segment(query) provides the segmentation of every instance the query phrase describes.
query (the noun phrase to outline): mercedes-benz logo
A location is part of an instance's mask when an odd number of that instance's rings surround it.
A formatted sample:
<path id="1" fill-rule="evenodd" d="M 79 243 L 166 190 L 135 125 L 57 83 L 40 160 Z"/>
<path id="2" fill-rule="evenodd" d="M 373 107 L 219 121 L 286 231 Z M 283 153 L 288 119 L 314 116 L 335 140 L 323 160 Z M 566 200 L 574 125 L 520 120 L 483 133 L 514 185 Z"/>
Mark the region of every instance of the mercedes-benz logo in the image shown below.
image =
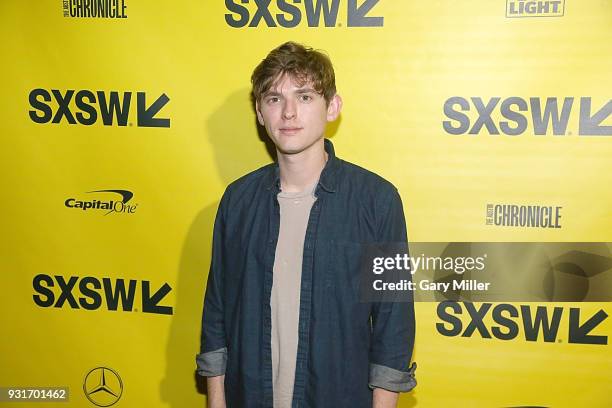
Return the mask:
<path id="1" fill-rule="evenodd" d="M 83 390 L 88 400 L 97 406 L 106 407 L 113 405 L 120 399 L 123 389 L 123 385 L 120 377 L 116 371 L 106 367 L 96 367 L 86 374 L 83 385 Z"/>

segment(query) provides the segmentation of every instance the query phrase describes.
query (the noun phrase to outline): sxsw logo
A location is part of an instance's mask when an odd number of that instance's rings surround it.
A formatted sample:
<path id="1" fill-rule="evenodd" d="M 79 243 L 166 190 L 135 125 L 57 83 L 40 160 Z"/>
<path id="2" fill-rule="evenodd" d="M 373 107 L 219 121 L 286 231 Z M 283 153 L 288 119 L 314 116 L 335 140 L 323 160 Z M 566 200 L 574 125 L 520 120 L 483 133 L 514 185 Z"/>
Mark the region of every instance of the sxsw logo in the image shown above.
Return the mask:
<path id="1" fill-rule="evenodd" d="M 550 308 L 545 306 L 521 305 L 517 307 L 511 304 L 501 303 L 494 306 L 490 303 L 483 303 L 479 306 L 472 303 L 461 303 L 450 301 L 439 303 L 437 310 L 437 316 L 442 321 L 436 324 L 436 329 L 441 335 L 451 337 L 457 336 L 466 337 L 473 337 L 477 331 L 481 338 L 489 339 L 493 337 L 499 340 L 512 340 L 518 338 L 521 331 L 525 341 L 537 342 L 540 338 L 545 343 L 558 343 L 565 342 L 575 344 L 608 345 L 608 336 L 591 334 L 609 315 L 602 309 L 587 317 L 581 317 L 581 308 L 569 308 L 568 326 L 567 337 L 563 337 L 559 330 L 561 321 L 567 315 L 568 309 L 558 306 Z M 467 324 L 461 319 L 457 315 L 467 315 Z M 487 315 L 491 316 L 492 324 L 485 319 Z"/>
<path id="2" fill-rule="evenodd" d="M 363 0 L 359 5 L 357 0 L 276 0 L 273 6 L 271 0 L 225 0 L 225 7 L 230 12 L 225 14 L 225 20 L 228 25 L 235 28 L 264 26 L 275 27 L 293 28 L 304 22 L 310 27 L 331 27 L 342 26 L 343 22 L 338 22 L 338 15 L 341 4 L 346 7 L 347 19 L 344 24 L 348 27 L 383 27 L 385 17 L 368 15 L 380 0 Z"/>
<path id="3" fill-rule="evenodd" d="M 56 89 L 47 90 L 42 88 L 35 88 L 29 94 L 29 103 L 33 109 L 29 111 L 29 117 L 33 122 L 41 124 L 51 123 L 56 124 L 63 122 L 72 125 L 80 124 L 88 126 L 101 122 L 105 126 L 133 126 L 133 122 L 129 121 L 130 111 L 134 111 L 133 92 L 110 91 L 72 90 L 63 91 Z M 170 119 L 156 117 L 159 112 L 169 101 L 168 96 L 164 93 L 156 97 L 152 103 L 147 101 L 147 96 L 145 92 L 136 92 L 136 127 L 155 127 L 170 128 Z"/>
<path id="4" fill-rule="evenodd" d="M 480 97 L 465 98 L 458 96 L 449 97 L 444 103 L 443 108 L 445 116 L 449 119 L 442 122 L 444 130 L 450 134 L 457 135 L 466 134 L 475 135 L 483 132 L 494 135 L 504 134 L 514 136 L 523 134 L 531 123 L 534 135 L 546 135 L 550 132 L 554 135 L 559 136 L 575 134 L 582 136 L 612 136 L 612 100 L 608 100 L 603 106 L 599 104 L 593 106 L 591 97 L 582 97 L 577 100 L 573 97 L 560 98 L 556 97 L 541 98 L 533 97 L 526 99 L 519 97 L 510 97 L 506 98 L 494 97 L 487 100 Z M 572 112 L 577 112 L 578 116 L 578 131 L 567 131 L 568 123 Z M 474 121 L 467 115 L 469 111 L 475 112 L 477 116 Z M 501 116 L 504 120 L 494 121 L 495 115 Z"/>
<path id="5" fill-rule="evenodd" d="M 506 18 L 531 17 L 560 17 L 564 15 L 565 0 L 538 1 L 528 0 L 506 0 Z"/>
<path id="6" fill-rule="evenodd" d="M 145 313 L 172 315 L 174 307 L 158 305 L 172 289 L 169 284 L 165 283 L 156 290 L 152 291 L 150 281 L 125 280 L 121 278 L 112 279 L 107 277 L 101 278 L 89 276 L 80 277 L 76 276 L 65 277 L 60 275 L 53 276 L 40 273 L 33 278 L 33 288 L 35 292 L 33 296 L 34 303 L 40 307 L 49 308 L 47 307 L 61 308 L 65 306 L 75 309 L 96 310 L 101 308 L 111 311 L 119 310 L 129 312 L 139 310 L 135 306 L 137 293 L 140 293 L 140 310 Z M 140 286 L 140 291 L 136 290 Z"/>

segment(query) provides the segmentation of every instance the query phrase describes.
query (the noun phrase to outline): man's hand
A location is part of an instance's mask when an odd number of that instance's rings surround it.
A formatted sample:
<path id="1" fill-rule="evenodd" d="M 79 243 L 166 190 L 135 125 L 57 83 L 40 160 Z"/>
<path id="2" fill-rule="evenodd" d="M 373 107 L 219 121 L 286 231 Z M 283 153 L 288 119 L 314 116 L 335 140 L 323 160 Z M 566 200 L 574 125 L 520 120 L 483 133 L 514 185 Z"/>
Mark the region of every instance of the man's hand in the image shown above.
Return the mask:
<path id="1" fill-rule="evenodd" d="M 399 394 L 395 392 L 390 391 L 380 388 L 374 388 L 373 393 L 373 408 L 394 408 L 397 406 L 398 398 Z"/>
<path id="2" fill-rule="evenodd" d="M 222 376 L 207 377 L 207 388 L 208 392 L 207 399 L 207 404 L 208 408 L 226 408 L 226 405 L 224 389 L 224 381 L 225 375 L 220 375 Z"/>

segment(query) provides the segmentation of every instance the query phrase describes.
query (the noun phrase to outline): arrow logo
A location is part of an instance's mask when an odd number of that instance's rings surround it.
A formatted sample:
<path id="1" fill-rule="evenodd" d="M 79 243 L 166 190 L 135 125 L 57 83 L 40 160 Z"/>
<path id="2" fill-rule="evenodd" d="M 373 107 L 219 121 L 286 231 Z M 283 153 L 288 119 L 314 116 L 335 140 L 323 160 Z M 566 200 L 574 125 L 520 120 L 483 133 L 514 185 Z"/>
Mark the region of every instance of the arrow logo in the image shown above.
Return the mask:
<path id="1" fill-rule="evenodd" d="M 170 119 L 166 118 L 157 118 L 153 117 L 168 103 L 169 99 L 165 93 L 162 93 L 152 105 L 147 108 L 146 105 L 146 96 L 144 92 L 137 92 L 138 127 L 163 127 L 170 128 Z"/>
<path id="2" fill-rule="evenodd" d="M 608 345 L 608 336 L 597 336 L 588 334 L 609 316 L 601 309 L 589 319 L 581 325 L 579 324 L 580 318 L 580 308 L 570 308 L 569 331 L 569 343 L 591 344 Z"/>
<path id="3" fill-rule="evenodd" d="M 151 296 L 150 293 L 150 285 L 149 281 L 142 281 L 143 299 L 143 313 L 150 313 L 172 315 L 173 313 L 173 308 L 168 306 L 159 306 L 158 303 L 170 292 L 172 288 L 166 283 L 161 287 Z"/>
<path id="4" fill-rule="evenodd" d="M 609 100 L 599 111 L 595 112 L 593 116 L 590 115 L 591 109 L 591 97 L 581 97 L 580 112 L 579 135 L 612 136 L 612 126 L 600 126 L 600 124 L 612 114 L 612 100 Z"/>
<path id="5" fill-rule="evenodd" d="M 348 14 L 347 25 L 350 27 L 382 27 L 384 23 L 384 17 L 378 17 L 366 16 L 373 7 L 377 4 L 379 0 L 366 0 L 358 8 L 357 4 L 357 0 L 349 0 L 348 5 Z"/>

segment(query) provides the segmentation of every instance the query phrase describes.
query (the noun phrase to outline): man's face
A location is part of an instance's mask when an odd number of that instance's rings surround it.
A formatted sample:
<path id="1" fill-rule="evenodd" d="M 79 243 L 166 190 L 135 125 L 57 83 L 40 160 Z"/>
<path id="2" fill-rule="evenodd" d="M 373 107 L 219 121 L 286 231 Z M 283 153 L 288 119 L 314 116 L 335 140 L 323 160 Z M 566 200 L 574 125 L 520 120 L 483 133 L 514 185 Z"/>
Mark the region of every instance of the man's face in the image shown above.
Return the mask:
<path id="1" fill-rule="evenodd" d="M 335 120 L 339 114 L 342 102 L 339 96 L 335 94 L 328 106 L 323 96 L 315 91 L 310 80 L 300 86 L 288 75 L 283 75 L 274 84 L 256 103 L 256 108 L 258 120 L 261 125 L 265 126 L 267 133 L 280 153 L 288 155 L 300 153 L 310 148 L 322 139 L 327 122 Z"/>

